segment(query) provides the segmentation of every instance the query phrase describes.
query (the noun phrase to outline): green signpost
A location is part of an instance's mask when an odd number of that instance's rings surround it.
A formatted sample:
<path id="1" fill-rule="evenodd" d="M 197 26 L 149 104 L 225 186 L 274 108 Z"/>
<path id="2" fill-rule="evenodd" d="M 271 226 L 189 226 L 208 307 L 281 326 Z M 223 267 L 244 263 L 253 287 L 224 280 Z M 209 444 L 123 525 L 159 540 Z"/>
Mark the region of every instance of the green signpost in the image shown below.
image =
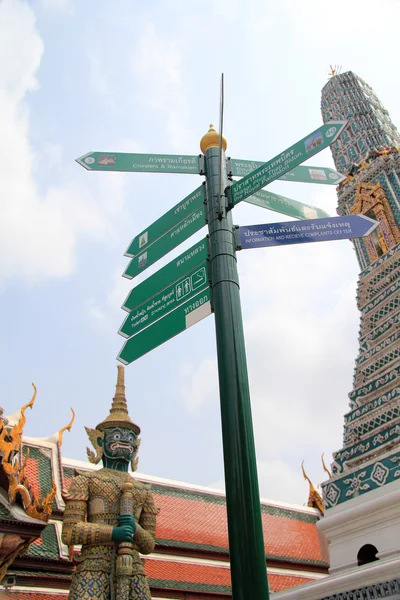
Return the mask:
<path id="1" fill-rule="evenodd" d="M 206 289 L 194 297 L 184 303 L 167 315 L 136 335 L 127 340 L 118 356 L 118 360 L 124 364 L 128 365 L 165 342 L 182 332 L 212 313 L 211 304 L 210 289 Z"/>
<path id="2" fill-rule="evenodd" d="M 236 245 L 231 208 L 243 200 L 253 204 L 302 219 L 325 216 L 324 211 L 260 189 L 278 178 L 323 183 L 339 183 L 332 170 L 298 165 L 335 141 L 345 126 L 345 122 L 328 122 L 265 164 L 230 160 L 230 174 L 244 177 L 228 187 L 228 175 L 225 156 L 226 140 L 211 127 L 200 143 L 204 157 L 110 153 L 90 153 L 78 159 L 79 163 L 89 170 L 201 173 L 206 175 L 206 192 L 200 187 L 133 239 L 126 253 L 133 258 L 123 275 L 128 278 L 133 278 L 176 247 L 208 223 L 208 237 L 200 241 L 131 291 L 122 307 L 129 312 L 118 333 L 128 338 L 117 359 L 126 365 L 131 363 L 214 312 L 215 316 L 228 523 L 230 561 L 233 600 L 269 600 L 265 555 L 249 389 L 236 257 Z M 323 182 L 323 176 L 310 172 L 319 170 L 327 176 Z"/>
<path id="3" fill-rule="evenodd" d="M 208 251 L 206 238 L 194 245 L 169 263 L 139 285 L 133 288 L 124 302 L 122 308 L 127 311 L 132 311 L 159 292 L 163 290 L 189 272 L 195 269 L 207 260 Z"/>
<path id="4" fill-rule="evenodd" d="M 244 200 L 246 202 L 283 214 L 300 219 L 306 219 L 329 216 L 326 212 L 319 208 L 304 204 L 286 197 L 265 190 L 261 190 Z"/>
<path id="5" fill-rule="evenodd" d="M 169 313 L 182 303 L 189 300 L 199 292 L 208 287 L 208 263 L 204 262 L 201 266 L 189 272 L 185 276 L 157 294 L 130 312 L 126 318 L 118 333 L 125 337 L 129 338 L 163 317 Z"/>
<path id="6" fill-rule="evenodd" d="M 173 228 L 184 220 L 196 210 L 200 208 L 205 203 L 204 185 L 202 185 L 180 202 L 151 225 L 147 229 L 143 231 L 133 239 L 124 256 L 133 257 L 145 249 L 167 232 Z"/>
<path id="7" fill-rule="evenodd" d="M 150 155 L 145 154 L 110 152 L 90 152 L 75 160 L 87 170 L 98 171 L 114 171 L 137 172 L 163 173 L 200 174 L 199 160 L 198 156 L 155 154 Z"/>
<path id="8" fill-rule="evenodd" d="M 320 151 L 327 147 L 335 141 L 347 123 L 343 121 L 332 121 L 325 124 L 263 165 L 259 167 L 243 178 L 235 183 L 227 190 L 229 203 L 231 207 L 253 194 L 270 183 Z"/>
<path id="9" fill-rule="evenodd" d="M 206 212 L 204 204 L 184 220 L 153 243 L 148 249 L 141 252 L 132 259 L 124 273 L 124 277 L 132 279 L 145 270 L 183 242 L 206 225 Z"/>
<path id="10" fill-rule="evenodd" d="M 278 180 L 323 184 L 336 186 L 344 180 L 345 176 L 330 168 L 325 167 L 305 166 L 300 165 L 294 168 L 278 178 Z M 243 177 L 249 174 L 256 169 L 264 165 L 265 163 L 258 161 L 241 160 L 233 159 L 229 159 L 227 167 L 229 175 Z"/>

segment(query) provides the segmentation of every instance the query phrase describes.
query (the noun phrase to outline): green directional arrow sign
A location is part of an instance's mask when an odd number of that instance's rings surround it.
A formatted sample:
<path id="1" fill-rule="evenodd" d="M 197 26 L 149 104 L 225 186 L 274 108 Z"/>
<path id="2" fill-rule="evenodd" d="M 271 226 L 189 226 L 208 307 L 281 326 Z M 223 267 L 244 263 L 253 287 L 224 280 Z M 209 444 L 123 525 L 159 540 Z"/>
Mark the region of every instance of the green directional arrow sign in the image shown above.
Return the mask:
<path id="1" fill-rule="evenodd" d="M 235 183 L 227 189 L 229 202 L 231 206 L 235 206 L 239 202 L 250 196 L 273 181 L 277 179 L 289 171 L 334 142 L 346 125 L 346 121 L 330 121 L 325 124 L 263 165 L 256 169 L 251 173 Z"/>
<path id="2" fill-rule="evenodd" d="M 205 204 L 200 207 L 180 223 L 161 237 L 145 250 L 141 252 L 132 259 L 124 273 L 123 276 L 131 279 L 135 277 L 183 242 L 206 225 L 206 215 Z"/>
<path id="3" fill-rule="evenodd" d="M 246 202 L 286 215 L 301 219 L 319 218 L 324 217 L 329 217 L 328 213 L 319 208 L 304 204 L 286 197 L 263 190 L 260 190 L 253 195 L 245 199 Z"/>
<path id="4" fill-rule="evenodd" d="M 170 313 L 150 326 L 128 340 L 123 347 L 118 357 L 119 361 L 126 365 L 128 365 L 147 353 L 193 325 L 212 313 L 209 288 L 208 288 L 194 297 L 187 301 Z"/>
<path id="5" fill-rule="evenodd" d="M 153 243 L 165 233 L 183 221 L 185 218 L 203 205 L 205 200 L 204 185 L 202 185 L 162 216 L 145 230 L 143 231 L 133 239 L 124 256 L 133 257 Z"/>
<path id="6" fill-rule="evenodd" d="M 87 170 L 102 171 L 148 172 L 155 173 L 177 173 L 200 174 L 199 161 L 199 157 L 190 155 L 144 154 L 112 152 L 90 152 L 75 160 Z"/>
<path id="7" fill-rule="evenodd" d="M 131 290 L 122 307 L 125 311 L 130 311 L 135 309 L 150 298 L 190 272 L 194 270 L 206 261 L 208 253 L 207 242 L 206 237 L 201 241 L 194 245 L 158 271 L 153 275 Z"/>
<path id="8" fill-rule="evenodd" d="M 190 272 L 188 274 L 157 294 L 152 298 L 133 310 L 126 318 L 118 333 L 128 338 L 136 334 L 156 321 L 169 313 L 182 303 L 190 299 L 209 286 L 208 262 L 204 262 L 201 266 Z"/>
<path id="9" fill-rule="evenodd" d="M 330 168 L 325 167 L 303 166 L 301 165 L 289 171 L 277 179 L 287 181 L 302 182 L 335 185 L 335 186 L 344 181 L 345 176 Z M 243 177 L 249 174 L 256 169 L 260 167 L 265 163 L 257 161 L 252 161 L 232 159 L 228 162 L 228 169 L 230 169 L 230 175 L 235 176 Z"/>
<path id="10" fill-rule="evenodd" d="M 278 180 L 312 183 L 333 185 L 338 186 L 346 177 L 333 169 L 325 167 L 299 166 L 281 176 Z"/>

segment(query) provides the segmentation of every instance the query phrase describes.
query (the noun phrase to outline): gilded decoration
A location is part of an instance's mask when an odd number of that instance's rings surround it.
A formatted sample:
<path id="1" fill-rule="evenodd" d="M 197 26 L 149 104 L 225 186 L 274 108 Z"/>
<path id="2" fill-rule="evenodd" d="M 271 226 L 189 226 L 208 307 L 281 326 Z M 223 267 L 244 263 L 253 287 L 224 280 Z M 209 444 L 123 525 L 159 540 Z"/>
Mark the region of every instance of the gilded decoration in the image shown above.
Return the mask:
<path id="1" fill-rule="evenodd" d="M 332 478 L 332 474 L 327 467 L 324 458 L 324 454 L 323 452 L 321 456 L 321 460 L 323 468 L 323 469 L 327 474 L 330 480 Z"/>
<path id="2" fill-rule="evenodd" d="M 26 475 L 26 468 L 29 457 L 29 453 L 22 459 L 22 439 L 23 429 L 26 422 L 26 418 L 25 413 L 28 408 L 32 408 L 34 404 L 37 392 L 35 385 L 32 384 L 34 391 L 33 395 L 29 403 L 22 407 L 18 422 L 13 426 L 9 426 L 7 420 L 0 413 L 0 461 L 1 467 L 6 475 L 8 480 L 8 497 L 11 504 L 15 504 L 18 498 L 20 498 L 25 512 L 31 517 L 47 522 L 51 514 L 52 508 L 52 504 L 56 494 L 56 487 L 54 481 L 51 490 L 44 499 L 36 498 Z"/>
<path id="3" fill-rule="evenodd" d="M 80 555 L 75 557 L 76 567 L 69 594 L 69 600 L 87 600 L 94 598 L 98 600 L 151 600 L 151 595 L 140 553 L 148 554 L 154 551 L 155 542 L 156 517 L 159 511 L 155 506 L 149 486 L 134 479 L 128 472 L 129 467 L 136 468 L 140 428 L 129 418 L 125 394 L 124 367 L 119 366 L 116 390 L 109 416 L 94 429 L 85 428 L 95 451 L 87 449 L 90 462 L 96 463 L 103 461 L 103 468 L 90 473 L 77 471 L 69 489 L 64 495 L 66 506 L 63 519 L 62 540 L 70 549 L 71 558 L 75 545 L 81 545 Z"/>
<path id="4" fill-rule="evenodd" d="M 376 184 L 358 183 L 354 204 L 350 208 L 351 214 L 363 214 L 378 221 L 380 226 L 372 232 L 369 236 L 364 238 L 364 241 L 370 262 L 373 263 L 389 250 L 395 246 L 400 240 L 400 231 L 382 185 L 377 180 Z"/>
<path id="5" fill-rule="evenodd" d="M 307 506 L 318 509 L 323 516 L 324 512 L 324 507 L 322 498 L 307 475 L 304 468 L 304 460 L 301 465 L 302 471 L 304 478 L 309 484 L 309 496 Z"/>

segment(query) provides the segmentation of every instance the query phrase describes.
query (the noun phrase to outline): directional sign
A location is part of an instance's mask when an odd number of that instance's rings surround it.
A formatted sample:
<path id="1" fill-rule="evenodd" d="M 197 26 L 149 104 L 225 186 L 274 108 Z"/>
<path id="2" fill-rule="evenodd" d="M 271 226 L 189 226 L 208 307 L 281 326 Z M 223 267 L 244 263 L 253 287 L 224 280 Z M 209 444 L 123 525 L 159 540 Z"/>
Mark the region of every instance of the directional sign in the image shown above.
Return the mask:
<path id="1" fill-rule="evenodd" d="M 316 183 L 320 184 L 335 185 L 335 186 L 344 181 L 345 176 L 330 168 L 325 167 L 303 166 L 297 166 L 277 179 L 281 180 L 299 182 Z M 229 159 L 227 166 L 229 175 L 243 177 L 265 164 L 265 163 L 257 161 L 240 160 L 234 159 Z"/>
<path id="2" fill-rule="evenodd" d="M 126 365 L 131 363 L 168 340 L 187 329 L 207 316 L 211 314 L 210 289 L 208 288 L 203 291 L 180 306 L 166 316 L 136 335 L 127 340 L 118 357 L 119 361 Z"/>
<path id="3" fill-rule="evenodd" d="M 75 160 L 87 170 L 102 171 L 148 172 L 155 173 L 177 173 L 200 174 L 199 161 L 199 157 L 197 156 L 154 154 L 153 155 L 143 154 L 112 152 L 90 152 Z"/>
<path id="4" fill-rule="evenodd" d="M 133 257 L 153 243 L 165 233 L 176 226 L 177 224 L 182 222 L 185 218 L 203 205 L 205 200 L 204 185 L 202 185 L 157 220 L 133 239 L 124 256 Z"/>
<path id="5" fill-rule="evenodd" d="M 295 221 L 242 227 L 237 229 L 237 249 L 243 249 L 312 242 L 316 242 L 355 238 L 367 236 L 377 227 L 379 223 L 364 215 L 350 215 L 345 216 L 308 220 L 301 223 Z"/>
<path id="6" fill-rule="evenodd" d="M 145 250 L 141 252 L 131 260 L 123 275 L 125 277 L 131 279 L 145 270 L 183 242 L 206 225 L 206 210 L 204 204 L 201 207 L 172 229 L 170 230 Z"/>
<path id="7" fill-rule="evenodd" d="M 319 208 L 304 204 L 286 197 L 275 194 L 264 190 L 260 190 L 253 195 L 245 199 L 246 202 L 277 212 L 300 219 L 305 219 L 323 217 L 330 217 L 327 213 Z"/>
<path id="8" fill-rule="evenodd" d="M 182 303 L 189 300 L 209 286 L 208 262 L 204 262 L 202 266 L 190 272 L 185 276 L 157 294 L 152 298 L 133 310 L 126 318 L 118 333 L 127 338 L 131 337 L 161 318 L 164 317 Z"/>
<path id="9" fill-rule="evenodd" d="M 325 124 L 263 165 L 233 184 L 228 190 L 228 197 L 230 201 L 230 205 L 233 206 L 280 177 L 289 171 L 334 142 L 346 125 L 346 121 L 332 121 Z"/>
<path id="10" fill-rule="evenodd" d="M 123 304 L 122 308 L 128 312 L 135 309 L 143 303 L 151 299 L 154 295 L 163 290 L 173 283 L 198 267 L 206 261 L 208 253 L 207 242 L 206 237 L 202 241 L 197 243 L 158 271 L 139 285 L 133 288 Z"/>

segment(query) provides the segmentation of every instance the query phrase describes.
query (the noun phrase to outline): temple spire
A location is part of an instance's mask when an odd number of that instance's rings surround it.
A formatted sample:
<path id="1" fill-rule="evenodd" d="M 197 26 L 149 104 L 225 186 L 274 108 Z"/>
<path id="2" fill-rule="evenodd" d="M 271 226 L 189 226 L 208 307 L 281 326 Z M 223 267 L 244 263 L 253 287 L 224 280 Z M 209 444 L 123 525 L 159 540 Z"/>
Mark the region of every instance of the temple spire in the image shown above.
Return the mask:
<path id="1" fill-rule="evenodd" d="M 128 412 L 127 402 L 125 394 L 125 387 L 124 368 L 121 364 L 117 366 L 118 371 L 116 389 L 109 415 L 98 425 L 96 429 L 102 431 L 107 428 L 116 427 L 122 427 L 132 429 L 138 436 L 140 432 L 140 427 L 131 421 Z"/>

